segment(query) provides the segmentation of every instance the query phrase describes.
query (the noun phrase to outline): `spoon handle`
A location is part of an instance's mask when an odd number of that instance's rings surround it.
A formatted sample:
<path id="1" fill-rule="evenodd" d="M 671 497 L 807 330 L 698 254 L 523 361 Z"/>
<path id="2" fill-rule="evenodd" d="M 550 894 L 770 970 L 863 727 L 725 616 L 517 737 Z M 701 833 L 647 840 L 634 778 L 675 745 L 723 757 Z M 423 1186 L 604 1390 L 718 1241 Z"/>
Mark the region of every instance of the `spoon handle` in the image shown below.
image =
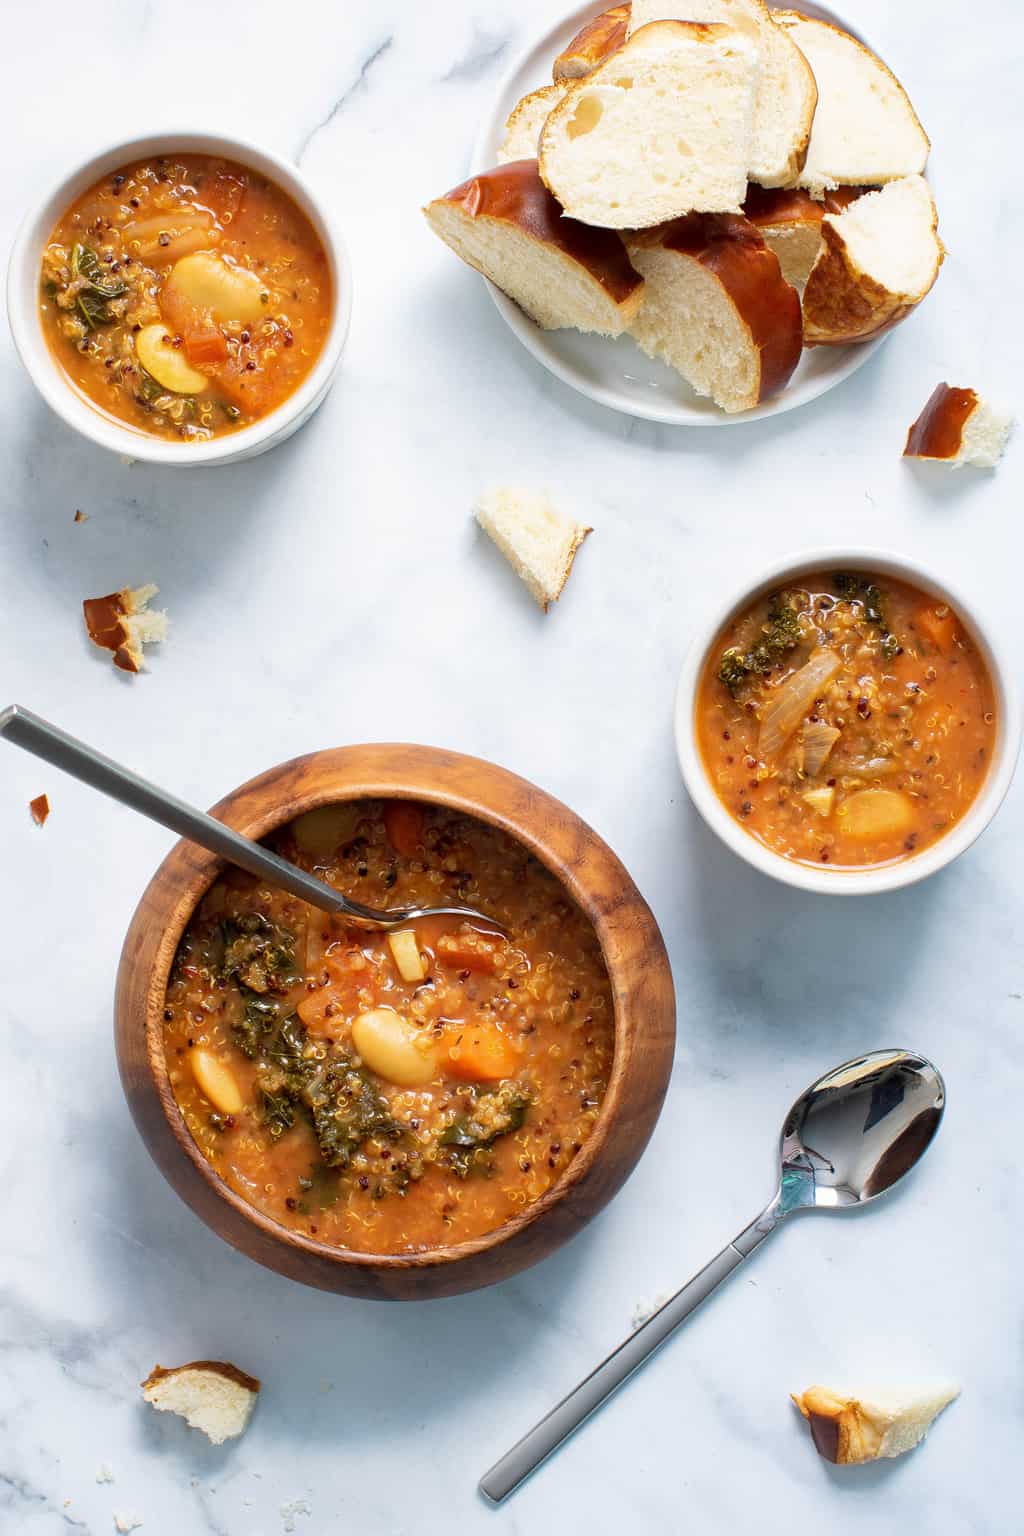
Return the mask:
<path id="1" fill-rule="evenodd" d="M 615 1392 L 619 1389 L 774 1228 L 781 1216 L 775 1201 L 613 1352 L 534 1427 L 484 1475 L 479 1484 L 480 1491 L 495 1504 L 504 1500 Z"/>
<path id="2" fill-rule="evenodd" d="M 312 876 L 206 814 L 142 778 L 20 706 L 14 705 L 0 711 L 0 735 L 86 784 L 242 868 L 322 910 L 341 913 L 359 920 L 372 919 L 378 915 L 346 898 Z"/>

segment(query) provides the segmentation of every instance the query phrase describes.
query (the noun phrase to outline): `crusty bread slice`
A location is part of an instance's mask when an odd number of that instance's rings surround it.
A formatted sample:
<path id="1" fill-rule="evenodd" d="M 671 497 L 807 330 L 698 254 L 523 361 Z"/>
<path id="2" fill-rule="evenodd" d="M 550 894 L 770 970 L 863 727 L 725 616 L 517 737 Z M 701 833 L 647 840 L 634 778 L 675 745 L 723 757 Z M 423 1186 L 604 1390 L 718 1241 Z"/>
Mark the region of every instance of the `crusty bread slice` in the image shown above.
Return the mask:
<path id="1" fill-rule="evenodd" d="M 818 98 L 807 156 L 796 183 L 819 197 L 828 189 L 844 184 L 877 186 L 924 170 L 931 145 L 902 85 L 882 61 L 854 38 L 831 24 L 791 11 L 774 12 L 775 23 L 785 29 L 809 62 L 817 82 Z"/>
<path id="2" fill-rule="evenodd" d="M 795 287 L 802 289 L 821 248 L 821 225 L 826 212 L 840 212 L 865 191 L 861 188 L 839 188 L 825 195 L 825 201 L 818 201 L 803 189 L 767 189 L 751 184 L 743 208 L 744 215 L 749 218 L 778 257 L 784 278 Z"/>
<path id="3" fill-rule="evenodd" d="M 645 278 L 645 299 L 630 331 L 642 350 L 676 368 L 699 394 L 711 397 L 728 414 L 747 410 L 784 388 L 800 360 L 802 339 L 799 295 L 783 278 L 778 260 L 751 222 L 741 216 L 694 214 L 657 229 L 626 237 L 631 260 Z"/>
<path id="4" fill-rule="evenodd" d="M 148 611 L 148 604 L 160 589 L 154 584 L 147 584 L 137 589 L 126 589 L 98 598 L 83 600 L 83 610 L 88 636 L 95 644 L 112 652 L 114 665 L 125 672 L 138 673 L 143 668 L 143 645 L 163 642 L 167 636 L 168 618 L 164 611 Z"/>
<path id="5" fill-rule="evenodd" d="M 896 1457 L 915 1447 L 925 1436 L 938 1414 L 959 1395 L 960 1389 L 955 1383 L 948 1382 L 911 1389 L 879 1389 L 854 1397 L 816 1385 L 792 1399 L 809 1425 L 815 1447 L 824 1459 L 837 1464 L 854 1464 Z"/>
<path id="6" fill-rule="evenodd" d="M 587 22 L 554 61 L 552 73 L 555 83 L 566 82 L 585 77 L 600 63 L 625 43 L 631 6 L 627 3 L 616 5 Z"/>
<path id="7" fill-rule="evenodd" d="M 500 164 L 527 159 L 536 159 L 541 131 L 548 115 L 564 96 L 567 88 L 564 84 L 551 84 L 543 87 L 523 97 L 513 109 L 506 121 L 504 139 L 497 156 Z"/>
<path id="8" fill-rule="evenodd" d="M 764 0 L 633 0 L 629 29 L 630 33 L 653 21 L 670 18 L 700 22 L 726 23 L 750 35 L 760 52 L 760 69 L 755 94 L 753 134 L 748 168 L 750 179 L 766 187 L 788 186 L 800 172 L 807 153 L 817 97 L 817 86 L 809 63 L 786 31 L 776 26 Z"/>
<path id="9" fill-rule="evenodd" d="M 429 204 L 423 211 L 433 230 L 465 261 L 496 284 L 545 329 L 570 328 L 613 336 L 620 335 L 640 308 L 643 282 L 631 265 L 619 237 L 606 230 L 593 229 L 562 215 L 562 209 L 540 179 L 536 159 L 508 163 L 475 177 Z"/>
<path id="10" fill-rule="evenodd" d="M 909 429 L 904 453 L 905 457 L 932 461 L 956 468 L 968 465 L 983 468 L 994 468 L 1002 457 L 1013 425 L 1012 416 L 996 410 L 972 388 L 953 387 L 941 382 L 932 393 L 921 414 Z"/>
<path id="11" fill-rule="evenodd" d="M 202 1430 L 215 1445 L 243 1434 L 250 1421 L 261 1385 L 259 1380 L 225 1362 L 201 1360 L 168 1370 L 157 1365 L 142 1384 L 144 1400 L 160 1411 L 171 1411 L 185 1418 L 190 1427 Z"/>
<path id="12" fill-rule="evenodd" d="M 523 581 L 536 601 L 545 612 L 559 597 L 569 576 L 577 551 L 592 528 L 563 519 L 545 495 L 510 487 L 501 487 L 481 496 L 475 510 L 476 520 Z"/>
<path id="13" fill-rule="evenodd" d="M 758 51 L 748 38 L 731 27 L 674 21 L 656 22 L 635 32 L 625 45 L 570 90 L 545 121 L 538 155 L 541 176 L 568 214 L 587 223 L 610 228 L 646 228 L 690 210 L 737 211 L 745 195 L 758 64 Z"/>
<path id="14" fill-rule="evenodd" d="M 902 321 L 927 294 L 936 280 L 945 252 L 937 233 L 937 213 L 925 178 L 915 175 L 894 181 L 853 201 L 842 213 L 823 215 L 821 247 L 803 293 L 804 337 L 806 345 L 839 344 L 868 340 Z"/>

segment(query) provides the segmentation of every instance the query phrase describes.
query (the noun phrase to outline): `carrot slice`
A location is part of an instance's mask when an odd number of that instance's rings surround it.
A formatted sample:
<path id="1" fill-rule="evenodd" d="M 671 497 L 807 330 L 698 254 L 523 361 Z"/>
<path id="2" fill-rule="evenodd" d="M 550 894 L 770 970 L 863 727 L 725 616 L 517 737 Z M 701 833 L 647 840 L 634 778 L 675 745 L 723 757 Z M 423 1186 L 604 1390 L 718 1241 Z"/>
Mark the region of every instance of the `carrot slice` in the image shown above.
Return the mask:
<path id="1" fill-rule="evenodd" d="M 436 953 L 438 961 L 450 969 L 475 971 L 484 974 L 495 974 L 505 963 L 508 942 L 500 937 L 480 933 L 474 930 L 468 929 L 454 934 L 444 935 L 436 943 Z"/>
<path id="2" fill-rule="evenodd" d="M 414 858 L 422 851 L 425 826 L 424 813 L 418 805 L 407 801 L 387 801 L 384 807 L 383 816 L 385 832 L 389 842 L 396 852 L 406 858 Z"/>
<path id="3" fill-rule="evenodd" d="M 915 616 L 914 627 L 926 640 L 943 654 L 951 650 L 957 635 L 958 624 L 955 616 L 949 608 L 942 604 L 923 607 Z"/>
<path id="4" fill-rule="evenodd" d="M 455 1042 L 449 1047 L 447 1069 L 450 1075 L 468 1082 L 488 1082 L 504 1080 L 514 1073 L 520 1060 L 511 1043 L 498 1027 L 493 1025 L 478 1025 L 463 1030 Z"/>
<path id="5" fill-rule="evenodd" d="M 187 328 L 184 335 L 185 351 L 189 361 L 193 366 L 217 365 L 226 361 L 228 356 L 227 340 L 222 331 L 213 324 L 193 329 Z"/>

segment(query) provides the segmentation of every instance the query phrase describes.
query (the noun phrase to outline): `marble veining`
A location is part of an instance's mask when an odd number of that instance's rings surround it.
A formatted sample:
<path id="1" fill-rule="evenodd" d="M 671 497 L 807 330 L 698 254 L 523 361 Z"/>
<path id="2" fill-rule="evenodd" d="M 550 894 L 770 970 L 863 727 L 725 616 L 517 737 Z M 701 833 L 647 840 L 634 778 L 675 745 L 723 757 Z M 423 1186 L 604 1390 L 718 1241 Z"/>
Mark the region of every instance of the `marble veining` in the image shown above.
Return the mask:
<path id="1" fill-rule="evenodd" d="M 1015 0 L 991 0 L 982 23 L 968 7 L 858 0 L 855 21 L 904 79 L 933 141 L 933 176 L 948 258 L 932 298 L 852 380 L 798 413 L 741 428 L 678 431 L 616 417 L 570 393 L 517 348 L 478 281 L 429 235 L 418 207 L 462 178 L 489 92 L 554 12 L 547 0 L 371 0 L 84 7 L 56 0 L 45 10 L 8 6 L 0 221 L 8 244 L 23 211 L 75 152 L 168 123 L 233 127 L 293 156 L 334 199 L 356 274 L 352 334 L 335 391 L 304 431 L 262 460 L 186 476 L 123 465 L 69 436 L 28 386 L 6 334 L 1 338 L 0 703 L 16 698 L 203 805 L 271 763 L 326 744 L 405 737 L 502 761 L 571 803 L 621 854 L 662 923 L 679 988 L 680 1042 L 665 1114 L 629 1187 L 578 1240 L 539 1269 L 486 1293 L 429 1305 L 378 1306 L 308 1292 L 249 1264 L 199 1225 L 142 1151 L 119 1089 L 111 1042 L 112 979 L 131 910 L 171 837 L 17 753 L 1 751 L 0 1150 L 6 1224 L 0 1259 L 0 1533 L 110 1535 L 117 1515 L 142 1519 L 141 1536 L 548 1534 L 1002 1536 L 1019 1529 L 1020 1158 L 1024 790 L 1018 782 L 995 826 L 960 863 L 924 886 L 867 902 L 818 902 L 765 882 L 723 850 L 698 821 L 680 784 L 671 741 L 672 690 L 697 610 L 744 572 L 797 548 L 846 539 L 919 553 L 989 610 L 1020 660 L 1021 440 L 996 475 L 908 469 L 899 459 L 905 432 L 938 380 L 971 385 L 1020 411 L 1022 205 L 1016 196 L 1023 15 Z M 775 1138 L 782 1113 L 807 1082 L 848 1055 L 896 1042 L 924 1050 L 946 1073 L 950 1104 L 940 1138 L 913 1180 L 870 1213 L 788 1224 L 566 1450 L 500 1512 L 484 1507 L 474 1485 L 489 1463 L 629 1331 L 635 1314 L 676 1288 L 749 1221 L 771 1194 Z M 913 1456 L 872 1469 L 830 1469 L 818 1459 L 787 1394 L 817 1381 L 848 1385 L 939 1374 L 960 1378 L 964 1392 Z M 540 487 L 594 526 L 560 605 L 544 618 L 469 517 L 479 490 L 509 480 Z M 154 1365 L 207 1356 L 230 1358 L 266 1383 L 249 1434 L 221 1448 L 142 1404 L 137 1384 Z M 81 598 L 153 579 L 173 624 L 144 677 L 124 679 L 83 638 Z M 45 790 L 54 810 L 44 830 L 31 825 L 26 803 Z"/>

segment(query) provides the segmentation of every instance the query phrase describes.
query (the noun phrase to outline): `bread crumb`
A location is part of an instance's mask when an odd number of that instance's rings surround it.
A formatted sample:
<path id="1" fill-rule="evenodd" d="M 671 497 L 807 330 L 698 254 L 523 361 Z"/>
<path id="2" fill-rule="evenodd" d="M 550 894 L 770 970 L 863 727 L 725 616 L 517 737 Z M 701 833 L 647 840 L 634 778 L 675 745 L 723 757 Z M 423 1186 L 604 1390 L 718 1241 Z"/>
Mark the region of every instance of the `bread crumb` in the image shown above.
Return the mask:
<path id="1" fill-rule="evenodd" d="M 280 1511 L 284 1524 L 284 1532 L 291 1533 L 296 1530 L 295 1521 L 297 1516 L 302 1515 L 307 1517 L 311 1515 L 312 1511 L 310 1503 L 304 1498 L 297 1498 L 281 1505 Z"/>
<path id="2" fill-rule="evenodd" d="M 83 512 L 79 509 L 76 509 L 73 520 L 77 525 L 89 520 L 88 515 Z"/>
<path id="3" fill-rule="evenodd" d="M 671 1297 L 672 1293 L 660 1292 L 649 1302 L 640 1302 L 635 1305 L 631 1321 L 631 1326 L 634 1332 L 646 1323 Z"/>
<path id="4" fill-rule="evenodd" d="M 481 496 L 475 508 L 476 520 L 525 584 L 533 597 L 545 612 L 559 598 L 571 571 L 576 553 L 593 528 L 563 518 L 544 494 L 512 487 L 499 487 Z"/>
<path id="5" fill-rule="evenodd" d="M 42 827 L 50 815 L 50 807 L 47 795 L 43 793 L 30 801 L 29 808 L 32 819 L 38 827 Z"/>
<path id="6" fill-rule="evenodd" d="M 144 1524 L 142 1518 L 133 1512 L 127 1513 L 122 1512 L 113 1514 L 115 1529 L 123 1536 L 139 1528 Z"/>
<path id="7" fill-rule="evenodd" d="M 97 1484 L 112 1484 L 115 1480 L 113 1469 L 110 1464 L 103 1462 L 97 1469 L 95 1476 L 95 1480 Z"/>
<path id="8" fill-rule="evenodd" d="M 166 640 L 168 621 L 165 611 L 148 611 L 148 604 L 160 589 L 150 582 L 136 589 L 123 589 L 105 596 L 83 600 L 83 613 L 89 638 L 98 646 L 112 652 L 115 667 L 136 674 L 143 668 L 143 646 Z"/>

